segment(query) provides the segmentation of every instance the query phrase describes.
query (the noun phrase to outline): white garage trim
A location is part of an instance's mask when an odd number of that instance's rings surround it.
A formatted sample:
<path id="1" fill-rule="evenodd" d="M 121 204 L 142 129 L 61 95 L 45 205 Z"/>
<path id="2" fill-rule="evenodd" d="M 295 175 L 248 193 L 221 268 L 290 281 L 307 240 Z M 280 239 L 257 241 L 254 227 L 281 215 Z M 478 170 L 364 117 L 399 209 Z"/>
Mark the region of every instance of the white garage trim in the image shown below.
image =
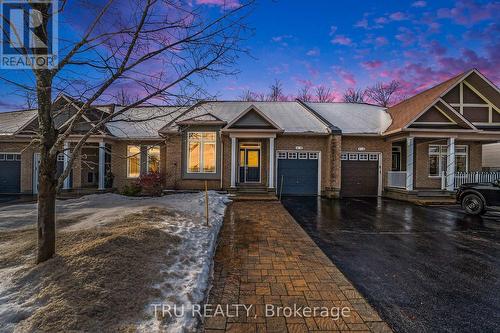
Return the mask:
<path id="1" fill-rule="evenodd" d="M 278 166 L 280 159 L 288 159 L 288 152 L 296 153 L 298 158 L 299 153 L 308 153 L 308 159 L 313 160 L 318 160 L 318 168 L 317 172 L 318 176 L 317 195 L 320 196 L 321 194 L 321 151 L 307 150 L 276 150 L 275 159 L 276 157 L 275 169 L 275 173 L 274 171 L 275 176 L 274 183 L 276 190 L 276 194 L 279 195 L 278 181 L 277 176 L 278 178 Z"/>

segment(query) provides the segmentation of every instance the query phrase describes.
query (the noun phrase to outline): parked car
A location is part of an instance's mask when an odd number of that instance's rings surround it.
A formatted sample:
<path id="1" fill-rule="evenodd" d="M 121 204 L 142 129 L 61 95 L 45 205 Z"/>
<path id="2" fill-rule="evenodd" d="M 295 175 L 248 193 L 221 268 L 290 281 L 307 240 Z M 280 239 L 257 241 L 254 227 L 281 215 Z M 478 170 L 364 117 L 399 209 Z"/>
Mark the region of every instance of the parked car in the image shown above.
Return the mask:
<path id="1" fill-rule="evenodd" d="M 459 203 L 467 214 L 474 215 L 482 215 L 488 210 L 500 210 L 500 180 L 497 180 L 492 183 L 467 183 L 462 185 L 457 192 L 457 203 Z"/>

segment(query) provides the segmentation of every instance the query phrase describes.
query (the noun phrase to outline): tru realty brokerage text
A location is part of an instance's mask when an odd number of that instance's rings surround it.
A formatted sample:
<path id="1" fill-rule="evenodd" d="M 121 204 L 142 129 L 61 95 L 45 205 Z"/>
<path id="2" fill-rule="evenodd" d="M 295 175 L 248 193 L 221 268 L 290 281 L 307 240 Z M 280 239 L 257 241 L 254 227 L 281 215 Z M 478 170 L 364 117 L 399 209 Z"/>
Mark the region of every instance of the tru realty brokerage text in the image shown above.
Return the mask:
<path id="1" fill-rule="evenodd" d="M 284 317 L 288 318 L 295 317 L 305 318 L 316 317 L 321 317 L 330 318 L 337 320 L 341 317 L 346 318 L 350 316 L 352 310 L 348 307 L 328 307 L 324 306 L 312 307 L 295 304 L 288 306 L 284 306 L 273 304 L 263 304 L 263 311 L 256 311 L 257 306 L 253 304 L 229 304 L 223 305 L 219 304 L 189 305 L 163 304 L 151 304 L 154 312 L 154 316 L 158 319 L 176 317 L 183 317 L 187 315 L 195 316 L 203 318 L 218 317 L 236 318 L 241 316 L 257 318 L 260 314 L 265 317 Z"/>

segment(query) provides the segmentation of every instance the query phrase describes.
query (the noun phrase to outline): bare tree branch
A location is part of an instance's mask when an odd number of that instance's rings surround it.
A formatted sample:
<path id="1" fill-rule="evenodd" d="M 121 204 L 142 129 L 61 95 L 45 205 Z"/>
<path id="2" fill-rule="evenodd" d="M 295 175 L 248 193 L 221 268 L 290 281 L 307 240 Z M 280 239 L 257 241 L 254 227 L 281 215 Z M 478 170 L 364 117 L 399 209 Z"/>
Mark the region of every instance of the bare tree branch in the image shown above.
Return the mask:
<path id="1" fill-rule="evenodd" d="M 348 88 L 344 93 L 343 97 L 343 101 L 347 103 L 364 103 L 365 91 L 359 89 L 357 90 L 352 88 Z"/>
<path id="2" fill-rule="evenodd" d="M 367 96 L 373 103 L 383 107 L 387 107 L 391 105 L 394 101 L 394 99 L 401 89 L 401 84 L 397 81 L 394 80 L 386 84 L 379 82 L 374 85 L 374 86 L 367 88 L 365 92 Z"/>

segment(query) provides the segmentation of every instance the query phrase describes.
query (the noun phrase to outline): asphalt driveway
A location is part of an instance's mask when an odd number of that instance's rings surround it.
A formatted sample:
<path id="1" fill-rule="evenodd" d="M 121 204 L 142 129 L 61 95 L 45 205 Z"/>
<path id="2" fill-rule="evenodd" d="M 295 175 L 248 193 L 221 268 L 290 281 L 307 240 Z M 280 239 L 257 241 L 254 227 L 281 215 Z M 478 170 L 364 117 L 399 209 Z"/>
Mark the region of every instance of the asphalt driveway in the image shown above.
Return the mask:
<path id="1" fill-rule="evenodd" d="M 381 199 L 349 199 L 332 201 L 327 199 L 292 197 L 283 199 L 283 204 L 301 226 L 397 332 L 500 332 L 500 213 L 490 213 L 483 217 L 469 217 L 462 213 L 458 207 L 423 207 L 397 201 Z"/>

